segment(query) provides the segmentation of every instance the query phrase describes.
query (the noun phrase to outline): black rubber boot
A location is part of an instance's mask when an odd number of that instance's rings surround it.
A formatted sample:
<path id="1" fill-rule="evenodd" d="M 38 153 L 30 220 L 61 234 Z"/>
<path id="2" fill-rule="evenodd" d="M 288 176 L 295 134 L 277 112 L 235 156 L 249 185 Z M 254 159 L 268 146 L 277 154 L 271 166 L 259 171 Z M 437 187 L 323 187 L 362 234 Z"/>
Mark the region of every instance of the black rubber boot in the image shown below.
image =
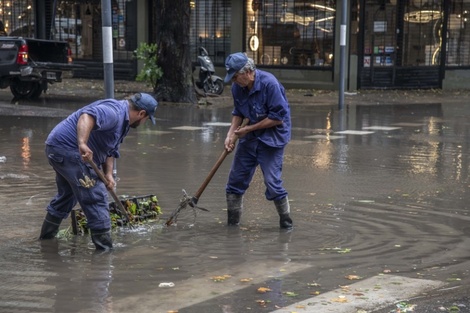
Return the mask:
<path id="1" fill-rule="evenodd" d="M 39 238 L 40 240 L 45 239 L 51 239 L 55 237 L 57 235 L 62 218 L 57 217 L 52 215 L 49 213 L 47 213 L 42 226 L 41 231 Z"/>
<path id="2" fill-rule="evenodd" d="M 111 234 L 109 229 L 103 229 L 101 230 L 91 230 L 91 238 L 93 243 L 94 243 L 97 250 L 111 250 L 113 247 L 112 241 Z"/>
<path id="3" fill-rule="evenodd" d="M 283 198 L 284 199 L 274 201 L 276 208 L 280 218 L 280 228 L 285 229 L 291 229 L 293 228 L 293 224 L 292 220 L 289 215 L 290 211 L 290 207 L 289 202 L 287 197 Z"/>
<path id="4" fill-rule="evenodd" d="M 239 224 L 242 211 L 243 207 L 243 195 L 231 194 L 226 193 L 227 207 L 227 224 L 230 226 L 238 226 Z"/>

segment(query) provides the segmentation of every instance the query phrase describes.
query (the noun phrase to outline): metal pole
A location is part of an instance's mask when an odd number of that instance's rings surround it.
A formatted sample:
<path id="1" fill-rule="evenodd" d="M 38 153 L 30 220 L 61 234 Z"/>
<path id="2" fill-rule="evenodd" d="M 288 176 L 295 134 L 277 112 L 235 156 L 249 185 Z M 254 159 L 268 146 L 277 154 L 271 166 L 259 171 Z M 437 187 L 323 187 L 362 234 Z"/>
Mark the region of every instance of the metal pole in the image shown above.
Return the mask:
<path id="1" fill-rule="evenodd" d="M 102 26 L 102 35 L 103 57 L 104 82 L 105 94 L 105 98 L 114 98 L 114 82 L 113 55 L 112 32 L 112 13 L 111 0 L 101 0 L 101 4 Z M 113 176 L 116 182 L 117 180 L 117 166 L 116 161 L 114 158 L 113 171 Z"/>
<path id="2" fill-rule="evenodd" d="M 346 53 L 347 27 L 347 0 L 342 0 L 341 18 L 340 35 L 340 59 L 339 82 L 339 108 L 341 111 L 344 107 L 344 101 L 345 81 L 345 77 Z"/>
<path id="3" fill-rule="evenodd" d="M 105 98 L 114 98 L 114 85 L 113 56 L 112 33 L 112 13 L 111 0 L 101 0 L 102 16 L 102 35 L 103 57 L 104 80 L 105 86 Z"/>

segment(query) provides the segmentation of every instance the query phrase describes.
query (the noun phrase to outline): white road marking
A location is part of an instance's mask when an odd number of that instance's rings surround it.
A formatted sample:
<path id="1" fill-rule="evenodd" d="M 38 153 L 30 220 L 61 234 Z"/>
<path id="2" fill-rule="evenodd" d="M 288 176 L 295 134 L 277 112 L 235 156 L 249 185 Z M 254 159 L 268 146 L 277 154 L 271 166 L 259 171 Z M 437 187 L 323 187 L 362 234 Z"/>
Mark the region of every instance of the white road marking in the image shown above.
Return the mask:
<path id="1" fill-rule="evenodd" d="M 173 127 L 170 129 L 181 130 L 198 130 L 205 129 L 205 127 L 201 127 L 189 126 L 180 126 L 178 127 Z"/>
<path id="2" fill-rule="evenodd" d="M 312 139 L 326 139 L 331 140 L 345 138 L 345 136 L 326 135 L 312 135 L 310 136 L 305 136 L 305 138 Z"/>
<path id="3" fill-rule="evenodd" d="M 359 310 L 363 310 L 367 312 L 368 310 L 384 308 L 397 302 L 405 300 L 420 294 L 443 286 L 445 283 L 440 281 L 424 280 L 391 275 L 382 275 L 372 277 L 345 287 L 328 292 L 271 312 L 272 313 L 290 313 L 294 312 L 311 313 L 355 313 Z"/>
<path id="4" fill-rule="evenodd" d="M 336 134 L 340 134 L 357 135 L 366 135 L 375 133 L 373 131 L 369 131 L 353 130 L 346 130 L 344 131 L 339 131 L 334 133 Z"/>
<path id="5" fill-rule="evenodd" d="M 183 281 L 174 281 L 175 286 L 171 288 L 158 288 L 160 281 L 156 281 L 154 288 L 149 287 L 147 292 L 138 295 L 118 299 L 113 302 L 113 311 L 118 312 L 161 313 L 173 311 L 215 298 L 215 297 L 230 293 L 253 285 L 260 284 L 269 279 L 275 278 L 279 278 L 310 267 L 308 265 L 291 262 L 273 261 L 267 261 L 248 265 L 244 264 L 232 267 L 228 271 L 221 270 L 211 273 L 207 273 L 202 277 L 196 277 Z M 222 276 L 228 274 L 231 276 L 222 282 L 215 282 L 211 277 L 218 276 Z M 250 278 L 249 282 L 243 282 L 240 280 Z"/>
<path id="6" fill-rule="evenodd" d="M 204 123 L 205 126 L 230 126 L 231 124 L 232 123 L 218 122 L 207 122 L 209 123 Z"/>
<path id="7" fill-rule="evenodd" d="M 389 131 L 394 130 L 401 129 L 401 127 L 397 127 L 383 126 L 370 126 L 368 127 L 363 127 L 363 129 L 368 130 L 378 130 Z"/>
<path id="8" fill-rule="evenodd" d="M 410 127 L 414 127 L 426 125 L 425 123 L 418 123 L 404 122 L 400 122 L 402 123 L 397 123 L 391 124 L 397 126 L 401 126 L 405 127 L 406 126 Z"/>

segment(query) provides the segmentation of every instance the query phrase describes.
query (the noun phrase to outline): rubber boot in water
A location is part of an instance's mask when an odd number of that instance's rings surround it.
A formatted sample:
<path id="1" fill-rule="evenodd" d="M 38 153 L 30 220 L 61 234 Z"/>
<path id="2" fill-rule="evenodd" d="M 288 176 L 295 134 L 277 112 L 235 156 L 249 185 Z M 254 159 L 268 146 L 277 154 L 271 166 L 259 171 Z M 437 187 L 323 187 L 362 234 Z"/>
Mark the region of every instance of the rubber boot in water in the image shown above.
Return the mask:
<path id="1" fill-rule="evenodd" d="M 49 213 L 47 213 L 42 226 L 41 231 L 39 238 L 40 240 L 45 239 L 51 239 L 55 237 L 57 235 L 62 218 L 56 217 Z"/>
<path id="2" fill-rule="evenodd" d="M 293 228 L 293 224 L 292 220 L 289 215 L 290 211 L 290 207 L 289 202 L 287 196 L 284 198 L 279 200 L 275 200 L 274 203 L 275 205 L 280 218 L 280 228 L 285 229 L 291 229 Z"/>
<path id="3" fill-rule="evenodd" d="M 239 224 L 242 211 L 243 207 L 243 195 L 233 194 L 228 193 L 226 194 L 227 206 L 227 225 L 232 226 L 238 226 Z"/>
<path id="4" fill-rule="evenodd" d="M 111 235 L 111 233 L 109 229 L 103 229 L 101 230 L 91 230 L 91 238 L 93 243 L 94 243 L 97 250 L 111 250 L 113 247 Z"/>

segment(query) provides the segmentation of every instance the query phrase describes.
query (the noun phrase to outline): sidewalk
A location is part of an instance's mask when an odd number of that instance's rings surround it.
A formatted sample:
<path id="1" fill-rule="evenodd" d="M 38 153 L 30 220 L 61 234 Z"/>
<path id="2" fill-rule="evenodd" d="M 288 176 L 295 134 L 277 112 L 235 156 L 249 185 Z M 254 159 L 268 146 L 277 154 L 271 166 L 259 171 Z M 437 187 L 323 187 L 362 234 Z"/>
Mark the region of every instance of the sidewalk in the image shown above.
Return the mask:
<path id="1" fill-rule="evenodd" d="M 345 92 L 344 99 L 344 105 L 357 105 L 408 104 L 451 103 L 466 103 L 470 97 L 470 88 L 466 90 L 439 90 L 435 89 L 429 90 L 361 90 L 353 92 Z M 47 94 L 54 95 L 65 95 L 75 97 L 83 97 L 96 99 L 103 98 L 105 94 L 103 80 L 96 80 L 69 78 L 65 78 L 63 82 L 52 85 L 48 89 Z M 339 96 L 338 91 L 321 90 L 289 89 L 285 92 L 291 105 L 300 104 L 307 104 L 329 106 L 327 105 L 337 106 L 339 102 Z M 152 93 L 152 88 L 144 83 L 132 81 L 114 81 L 115 91 L 115 98 L 123 98 L 137 92 L 145 92 Z M 230 87 L 226 85 L 223 94 L 219 96 L 214 95 L 199 99 L 199 105 L 232 105 L 232 100 L 230 92 Z"/>

